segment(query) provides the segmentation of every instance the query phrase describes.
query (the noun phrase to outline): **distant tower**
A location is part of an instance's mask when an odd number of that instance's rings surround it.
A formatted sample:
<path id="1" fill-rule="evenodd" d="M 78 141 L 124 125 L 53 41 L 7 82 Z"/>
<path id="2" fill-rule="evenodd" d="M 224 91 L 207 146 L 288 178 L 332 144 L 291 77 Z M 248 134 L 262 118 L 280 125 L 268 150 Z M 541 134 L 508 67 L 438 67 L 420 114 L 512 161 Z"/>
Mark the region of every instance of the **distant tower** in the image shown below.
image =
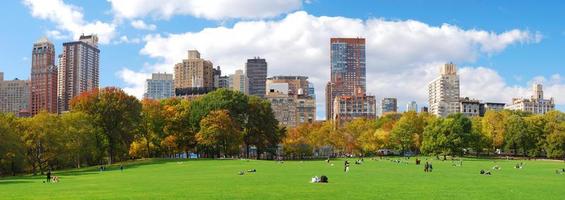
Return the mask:
<path id="1" fill-rule="evenodd" d="M 55 49 L 53 44 L 45 36 L 33 44 L 32 56 L 31 85 L 30 114 L 33 116 L 44 110 L 51 113 L 57 113 L 57 68 L 55 65 Z"/>
<path id="2" fill-rule="evenodd" d="M 456 68 L 455 64 L 451 63 L 447 63 L 441 67 L 441 75 L 437 78 L 430 82 L 428 86 L 429 102 L 429 112 L 436 115 L 441 117 L 445 117 L 452 113 L 456 113 L 460 111 L 460 105 L 459 101 L 460 91 L 459 77 L 456 72 Z"/>
<path id="3" fill-rule="evenodd" d="M 533 87 L 533 92 L 534 96 L 531 98 L 536 99 L 543 99 L 543 88 L 542 84 L 534 84 Z"/>
<path id="4" fill-rule="evenodd" d="M 100 51 L 98 48 L 98 39 L 97 35 L 81 35 L 78 41 L 76 41 L 63 43 L 63 53 L 59 56 L 58 89 L 59 112 L 64 112 L 70 110 L 70 100 L 84 92 L 90 91 L 99 88 L 99 57 Z"/>
<path id="5" fill-rule="evenodd" d="M 253 95 L 261 97 L 264 97 L 266 92 L 267 69 L 267 64 L 266 60 L 258 57 L 247 60 L 245 72 L 247 76 L 249 83 L 248 87 L 249 95 Z"/>

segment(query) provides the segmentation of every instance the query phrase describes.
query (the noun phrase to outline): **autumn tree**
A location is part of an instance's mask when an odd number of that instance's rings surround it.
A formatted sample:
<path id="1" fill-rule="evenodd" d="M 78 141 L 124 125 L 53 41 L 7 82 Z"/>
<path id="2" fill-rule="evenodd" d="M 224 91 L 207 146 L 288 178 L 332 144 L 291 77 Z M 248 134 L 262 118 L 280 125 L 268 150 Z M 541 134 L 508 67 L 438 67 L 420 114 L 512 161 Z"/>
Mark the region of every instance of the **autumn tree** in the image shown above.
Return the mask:
<path id="1" fill-rule="evenodd" d="M 242 143 L 243 136 L 238 125 L 235 120 L 231 117 L 228 110 L 216 110 L 210 112 L 207 116 L 202 119 L 200 123 L 200 131 L 196 135 L 196 139 L 199 144 L 209 149 L 217 155 L 219 156 L 226 155 L 233 155 L 238 153 L 239 147 Z"/>
<path id="2" fill-rule="evenodd" d="M 183 150 L 186 154 L 196 146 L 196 141 L 195 136 L 196 132 L 195 127 L 190 124 L 191 108 L 191 103 L 189 100 L 177 98 L 171 98 L 167 99 L 161 100 L 161 104 L 163 105 L 163 112 L 165 119 L 165 121 L 163 129 L 165 136 L 168 140 L 166 143 L 168 147 L 169 153 L 177 153 Z M 174 140 L 175 145 L 171 144 Z"/>
<path id="3" fill-rule="evenodd" d="M 75 98 L 71 101 L 71 111 L 80 111 L 90 115 L 98 128 L 100 128 L 105 137 L 108 142 L 108 150 L 109 162 L 113 163 L 116 158 L 122 159 L 127 157 L 129 148 L 132 142 L 135 131 L 138 127 L 141 117 L 141 104 L 136 98 L 127 94 L 121 89 L 109 87 L 98 90 L 98 89 L 88 92 L 83 93 Z"/>
<path id="4" fill-rule="evenodd" d="M 487 137 L 489 142 L 490 149 L 494 151 L 495 150 L 502 147 L 504 143 L 505 128 L 504 123 L 504 116 L 500 112 L 492 110 L 488 110 L 485 114 L 482 120 L 482 125 L 483 131 Z"/>
<path id="5" fill-rule="evenodd" d="M 423 122 L 422 118 L 418 117 L 417 113 L 413 112 L 405 112 L 396 124 L 392 130 L 391 135 L 391 141 L 403 154 L 407 151 L 411 151 L 416 149 L 416 144 L 419 140 L 424 130 Z"/>

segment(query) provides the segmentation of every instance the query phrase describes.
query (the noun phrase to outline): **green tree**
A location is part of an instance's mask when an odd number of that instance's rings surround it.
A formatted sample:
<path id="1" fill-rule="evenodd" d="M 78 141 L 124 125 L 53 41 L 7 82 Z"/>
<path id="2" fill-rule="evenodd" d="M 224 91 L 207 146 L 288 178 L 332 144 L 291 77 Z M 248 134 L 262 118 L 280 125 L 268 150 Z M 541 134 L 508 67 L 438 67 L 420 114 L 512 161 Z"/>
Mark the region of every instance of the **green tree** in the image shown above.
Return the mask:
<path id="1" fill-rule="evenodd" d="M 469 147 L 472 148 L 475 152 L 478 158 L 480 154 L 485 148 L 489 148 L 489 143 L 488 139 L 486 135 L 483 131 L 482 122 L 482 118 L 478 117 L 474 117 L 470 119 L 472 123 L 472 128 L 469 139 Z"/>
<path id="2" fill-rule="evenodd" d="M 246 151 L 246 156 L 249 157 L 249 149 L 251 146 L 255 146 L 259 152 L 268 151 L 269 153 L 274 154 L 277 146 L 282 140 L 286 131 L 278 127 L 279 122 L 276 119 L 273 113 L 270 102 L 255 96 L 250 96 L 248 100 L 245 123 L 243 125 L 244 139 L 244 143 Z"/>
<path id="3" fill-rule="evenodd" d="M 43 111 L 31 118 L 27 119 L 22 119 L 20 126 L 22 134 L 22 138 L 26 151 L 26 158 L 31 167 L 32 172 L 35 176 L 39 171 L 42 175 L 47 169 L 54 167 L 58 157 L 60 155 L 64 152 L 63 145 L 65 144 L 61 133 L 59 118 L 55 115 Z"/>
<path id="4" fill-rule="evenodd" d="M 96 164 L 95 162 L 101 159 L 103 152 L 97 148 L 96 139 L 97 137 L 101 137 L 101 134 L 92 123 L 92 120 L 90 116 L 81 112 L 69 112 L 61 115 L 60 120 L 61 134 L 64 138 L 64 154 L 57 157 L 61 158 L 65 158 L 65 161 L 71 161 L 78 169 L 83 165 Z"/>
<path id="5" fill-rule="evenodd" d="M 93 121 L 97 127 L 101 130 L 108 142 L 108 150 L 109 162 L 113 163 L 116 158 L 121 159 L 127 158 L 130 145 L 132 142 L 135 131 L 138 127 L 141 117 L 141 104 L 136 98 L 127 94 L 121 89 L 110 87 L 83 93 L 75 98 L 71 101 L 71 110 L 84 112 L 92 116 Z"/>
<path id="6" fill-rule="evenodd" d="M 528 151 L 531 147 L 533 140 L 530 139 L 529 136 L 526 123 L 522 117 L 516 114 L 513 114 L 506 118 L 505 125 L 505 134 L 506 132 L 505 139 L 506 145 L 508 149 L 512 149 L 514 152 L 514 156 L 516 156 L 520 147 L 523 149 L 523 155 L 526 156 Z"/>
<path id="7" fill-rule="evenodd" d="M 24 164 L 24 147 L 17 133 L 18 131 L 16 128 L 18 123 L 17 119 L 13 115 L 9 114 L 0 113 L 0 176 L 9 175 L 14 175 L 19 172 L 21 172 Z"/>

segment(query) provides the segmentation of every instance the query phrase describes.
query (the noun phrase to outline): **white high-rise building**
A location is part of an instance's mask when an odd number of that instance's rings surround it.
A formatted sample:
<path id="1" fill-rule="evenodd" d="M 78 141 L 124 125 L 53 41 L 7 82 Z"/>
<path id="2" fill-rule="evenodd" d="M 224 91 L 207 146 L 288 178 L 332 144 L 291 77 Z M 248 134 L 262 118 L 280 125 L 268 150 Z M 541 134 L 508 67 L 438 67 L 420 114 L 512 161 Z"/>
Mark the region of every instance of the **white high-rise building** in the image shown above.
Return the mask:
<path id="1" fill-rule="evenodd" d="M 460 104 L 459 100 L 460 94 L 460 86 L 459 77 L 456 72 L 456 65 L 452 63 L 448 63 L 441 67 L 441 75 L 437 78 L 430 82 L 428 86 L 429 102 L 429 112 L 436 115 L 441 117 L 445 117 L 452 113 L 456 113 L 460 111 Z"/>
<path id="2" fill-rule="evenodd" d="M 72 98 L 81 94 L 81 93 L 93 90 L 99 88 L 99 57 L 100 51 L 97 46 L 98 38 L 96 35 L 81 35 L 78 41 L 63 43 L 63 53 L 59 57 L 58 86 L 57 92 L 58 102 L 58 108 L 60 113 L 70 109 L 69 105 Z"/>
<path id="3" fill-rule="evenodd" d="M 519 110 L 536 114 L 544 114 L 555 109 L 555 104 L 553 98 L 548 99 L 544 99 L 543 88 L 541 84 L 533 84 L 533 95 L 529 98 L 513 98 L 511 103 L 504 108 L 511 110 Z"/>
<path id="4" fill-rule="evenodd" d="M 145 89 L 144 98 L 155 99 L 161 99 L 173 97 L 175 95 L 174 91 L 174 87 L 173 74 L 161 73 L 153 73 L 151 79 L 147 79 L 145 85 Z"/>
<path id="5" fill-rule="evenodd" d="M 407 102 L 406 108 L 407 113 L 409 111 L 418 112 L 418 106 L 416 102 L 417 101 L 412 101 L 408 103 Z"/>

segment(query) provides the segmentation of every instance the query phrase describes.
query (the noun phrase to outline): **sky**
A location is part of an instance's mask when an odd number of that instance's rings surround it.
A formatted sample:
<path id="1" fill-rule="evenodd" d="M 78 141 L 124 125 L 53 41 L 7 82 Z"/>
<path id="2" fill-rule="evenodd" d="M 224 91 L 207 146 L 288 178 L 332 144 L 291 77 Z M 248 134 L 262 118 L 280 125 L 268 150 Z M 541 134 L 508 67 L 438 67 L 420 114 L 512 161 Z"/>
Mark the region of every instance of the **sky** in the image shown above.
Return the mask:
<path id="1" fill-rule="evenodd" d="M 367 91 L 378 98 L 397 97 L 400 110 L 404 110 L 407 102 L 416 101 L 420 107 L 427 105 L 427 84 L 439 75 L 439 68 L 443 63 L 452 62 L 457 65 L 461 81 L 461 95 L 484 101 L 509 103 L 513 97 L 530 97 L 533 83 L 543 83 L 546 97 L 553 97 L 559 110 L 565 111 L 565 66 L 562 55 L 565 50 L 565 2 L 556 0 L 539 1 L 531 0 L 475 0 L 463 1 L 441 0 L 253 0 L 106 0 L 89 1 L 71 0 L 12 0 L 3 2 L 0 11 L 0 71 L 4 72 L 5 79 L 26 79 L 30 77 L 32 44 L 45 35 L 55 44 L 57 54 L 62 52 L 62 43 L 75 40 L 82 34 L 97 34 L 100 39 L 100 86 L 116 86 L 139 98 L 143 93 L 144 80 L 153 72 L 173 72 L 174 64 L 187 57 L 187 50 L 196 49 L 216 66 L 221 66 L 223 74 L 231 74 L 237 69 L 243 69 L 247 58 L 260 57 L 268 59 L 268 75 L 307 75 L 316 87 L 318 120 L 325 118 L 325 84 L 329 79 L 329 42 L 331 37 L 366 37 L 367 73 Z"/>

